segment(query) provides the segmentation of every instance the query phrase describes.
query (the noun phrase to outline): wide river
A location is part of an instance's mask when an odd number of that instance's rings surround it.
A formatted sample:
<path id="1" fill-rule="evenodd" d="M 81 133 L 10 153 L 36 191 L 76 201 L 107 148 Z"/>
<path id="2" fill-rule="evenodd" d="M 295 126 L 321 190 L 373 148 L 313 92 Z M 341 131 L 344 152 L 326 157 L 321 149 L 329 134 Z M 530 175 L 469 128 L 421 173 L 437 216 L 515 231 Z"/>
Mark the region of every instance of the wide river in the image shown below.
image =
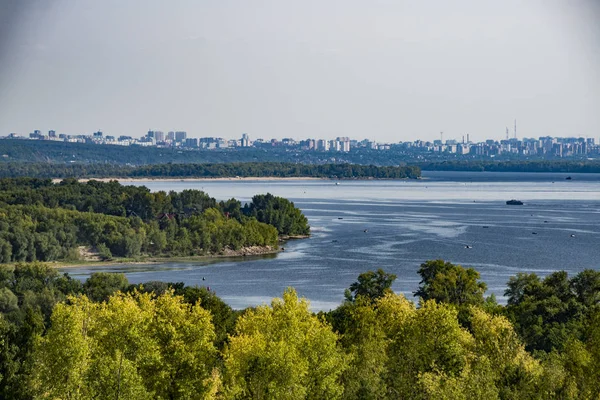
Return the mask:
<path id="1" fill-rule="evenodd" d="M 253 195 L 267 192 L 293 200 L 308 218 L 312 234 L 309 239 L 289 241 L 284 244 L 285 250 L 275 256 L 200 262 L 70 268 L 64 270 L 83 280 L 95 271 L 124 272 L 132 283 L 158 280 L 208 286 L 235 309 L 269 302 L 274 297 L 280 297 L 286 287 L 292 286 L 303 296 L 309 299 L 313 310 L 330 310 L 342 303 L 344 291 L 363 272 L 381 268 L 398 276 L 392 288 L 412 299 L 420 281 L 417 271 L 422 261 L 441 259 L 477 269 L 488 286 L 488 294 L 494 293 L 500 302 L 506 302 L 503 294 L 509 277 L 519 272 L 533 272 L 542 276 L 556 270 L 566 270 L 571 275 L 587 268 L 600 269 L 600 174 L 433 172 L 423 172 L 423 180 L 371 181 L 293 180 L 159 181 L 127 183 L 147 186 L 153 191 L 199 189 L 220 200 L 232 198 L 249 201 Z M 526 204 L 520 206 L 505 205 L 508 199 L 520 199 Z"/>

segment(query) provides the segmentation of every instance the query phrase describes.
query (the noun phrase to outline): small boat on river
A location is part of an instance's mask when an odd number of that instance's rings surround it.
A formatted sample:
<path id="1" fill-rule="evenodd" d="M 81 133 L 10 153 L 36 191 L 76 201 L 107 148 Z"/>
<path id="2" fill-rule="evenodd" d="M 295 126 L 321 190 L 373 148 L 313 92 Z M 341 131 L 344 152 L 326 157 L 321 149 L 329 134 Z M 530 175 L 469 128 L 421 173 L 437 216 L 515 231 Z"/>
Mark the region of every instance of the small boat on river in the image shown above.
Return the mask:
<path id="1" fill-rule="evenodd" d="M 505 204 L 510 205 L 521 205 L 525 204 L 523 202 L 518 200 L 513 199 L 505 202 L 507 203 Z"/>

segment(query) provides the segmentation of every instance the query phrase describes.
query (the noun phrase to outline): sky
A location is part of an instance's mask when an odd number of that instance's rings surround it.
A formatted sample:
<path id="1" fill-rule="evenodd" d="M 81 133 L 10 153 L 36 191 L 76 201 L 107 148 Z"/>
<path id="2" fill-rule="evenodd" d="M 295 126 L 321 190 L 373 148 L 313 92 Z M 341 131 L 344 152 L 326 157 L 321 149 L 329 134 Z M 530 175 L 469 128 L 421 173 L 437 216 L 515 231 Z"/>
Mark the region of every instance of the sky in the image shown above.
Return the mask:
<path id="1" fill-rule="evenodd" d="M 191 137 L 215 136 L 230 139 L 247 132 L 251 138 L 334 138 L 339 136 L 388 142 L 440 139 L 459 139 L 468 134 L 472 141 L 504 138 L 507 126 L 512 137 L 516 118 L 518 137 L 563 136 L 600 137 L 600 23 L 600 0 L 363 0 L 170 0 L 0 0 L 0 137 L 13 132 L 24 135 L 36 129 L 72 134 L 89 133 L 100 130 L 109 135 L 143 136 L 147 130 L 186 130 Z"/>

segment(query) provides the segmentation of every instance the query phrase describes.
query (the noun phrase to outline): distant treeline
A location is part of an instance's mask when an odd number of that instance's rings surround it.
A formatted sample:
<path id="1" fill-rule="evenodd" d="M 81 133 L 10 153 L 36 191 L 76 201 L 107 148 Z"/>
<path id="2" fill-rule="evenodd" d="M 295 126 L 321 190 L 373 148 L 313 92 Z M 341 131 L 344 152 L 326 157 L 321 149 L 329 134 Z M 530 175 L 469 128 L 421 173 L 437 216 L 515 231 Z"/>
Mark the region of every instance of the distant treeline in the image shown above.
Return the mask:
<path id="1" fill-rule="evenodd" d="M 360 179 L 368 178 L 383 179 L 393 179 L 416 178 L 420 177 L 420 168 L 415 166 L 383 166 L 344 164 L 306 164 L 259 162 L 242 163 L 184 164 L 157 164 L 135 167 L 110 164 L 82 164 L 78 163 L 68 164 L 42 163 L 0 163 L 0 177 L 20 177 L 33 176 L 41 178 L 97 178 L 116 177 L 143 178 L 147 177 L 158 178 L 162 177 L 185 178 L 253 177 L 277 177 L 281 178 L 298 177 L 317 177 L 321 178 Z"/>
<path id="2" fill-rule="evenodd" d="M 124 186 L 115 181 L 106 183 L 93 180 L 83 184 L 71 178 L 54 185 L 50 179 L 24 178 L 0 178 L 0 263 L 27 261 L 77 260 L 80 256 L 78 247 L 92 247 L 100 258 L 154 256 L 187 256 L 217 254 L 226 249 L 234 250 L 252 246 L 278 246 L 278 235 L 308 235 L 309 229 L 306 217 L 289 200 L 267 194 L 254 196 L 251 203 L 243 206 L 237 199 L 219 202 L 199 190 L 185 190 L 181 193 L 151 192 L 146 187 Z"/>
<path id="3" fill-rule="evenodd" d="M 420 163 L 419 166 L 422 170 L 433 171 L 478 171 L 501 172 L 554 172 L 577 173 L 600 173 L 600 160 L 576 161 L 564 161 L 560 160 L 552 161 L 543 160 L 529 161 L 457 161 L 446 161 L 440 162 Z"/>

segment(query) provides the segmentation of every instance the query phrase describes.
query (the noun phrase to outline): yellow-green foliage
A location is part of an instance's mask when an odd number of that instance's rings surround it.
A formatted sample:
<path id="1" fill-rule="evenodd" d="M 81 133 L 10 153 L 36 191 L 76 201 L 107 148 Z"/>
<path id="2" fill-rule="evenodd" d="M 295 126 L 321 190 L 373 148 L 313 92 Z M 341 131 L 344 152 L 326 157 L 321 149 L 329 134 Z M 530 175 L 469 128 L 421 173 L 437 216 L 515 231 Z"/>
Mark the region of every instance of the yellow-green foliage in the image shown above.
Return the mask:
<path id="1" fill-rule="evenodd" d="M 308 301 L 299 298 L 293 289 L 287 289 L 281 299 L 274 299 L 271 304 L 248 310 L 241 316 L 221 354 L 214 346 L 215 335 L 210 313 L 199 304 L 188 304 L 168 290 L 158 297 L 147 293 L 114 294 L 104 302 L 94 302 L 83 296 L 71 297 L 55 306 L 47 333 L 38 336 L 30 359 L 24 360 L 33 366 L 22 387 L 41 399 L 365 399 L 465 400 L 484 399 L 598 399 L 600 395 L 600 311 L 592 312 L 586 322 L 584 340 L 572 339 L 562 348 L 534 358 L 525 348 L 509 320 L 502 316 L 489 314 L 477 305 L 460 309 L 455 305 L 428 300 L 417 306 L 403 296 L 389 292 L 374 300 L 362 296 L 344 304 L 344 332 L 339 335 L 325 322 L 310 311 Z M 0 317 L 0 344 L 7 343 L 4 336 L 10 324 Z"/>
<path id="2" fill-rule="evenodd" d="M 224 354 L 225 368 L 226 398 L 237 399 L 341 399 L 343 390 L 340 377 L 347 366 L 347 358 L 337 343 L 337 336 L 328 325 L 321 321 L 309 311 L 307 300 L 298 300 L 296 292 L 291 288 L 284 292 L 283 299 L 274 299 L 271 307 L 262 306 L 250 311 L 239 319 L 236 328 L 236 333 L 232 336 Z"/>
<path id="3" fill-rule="evenodd" d="M 121 398 L 125 399 L 174 398 L 199 399 L 213 390 L 212 385 L 216 378 L 212 373 L 215 363 L 216 351 L 213 345 L 214 334 L 210 314 L 198 304 L 193 306 L 183 303 L 182 299 L 169 292 L 155 299 L 149 294 L 115 294 L 105 303 L 93 303 L 84 296 L 69 298 L 69 304 L 58 304 L 52 316 L 52 325 L 46 336 L 39 340 L 34 356 L 36 370 L 32 384 L 41 398 L 62 399 Z"/>
<path id="4" fill-rule="evenodd" d="M 525 350 L 509 321 L 505 317 L 492 316 L 475 306 L 469 308 L 471 326 L 468 330 L 460 325 L 457 308 L 453 305 L 426 301 L 418 308 L 403 296 L 389 293 L 375 302 L 357 301 L 348 313 L 350 321 L 342 338 L 342 343 L 352 357 L 350 368 L 344 373 L 345 399 L 360 399 L 517 399 L 538 392 L 541 383 L 542 367 Z"/>

